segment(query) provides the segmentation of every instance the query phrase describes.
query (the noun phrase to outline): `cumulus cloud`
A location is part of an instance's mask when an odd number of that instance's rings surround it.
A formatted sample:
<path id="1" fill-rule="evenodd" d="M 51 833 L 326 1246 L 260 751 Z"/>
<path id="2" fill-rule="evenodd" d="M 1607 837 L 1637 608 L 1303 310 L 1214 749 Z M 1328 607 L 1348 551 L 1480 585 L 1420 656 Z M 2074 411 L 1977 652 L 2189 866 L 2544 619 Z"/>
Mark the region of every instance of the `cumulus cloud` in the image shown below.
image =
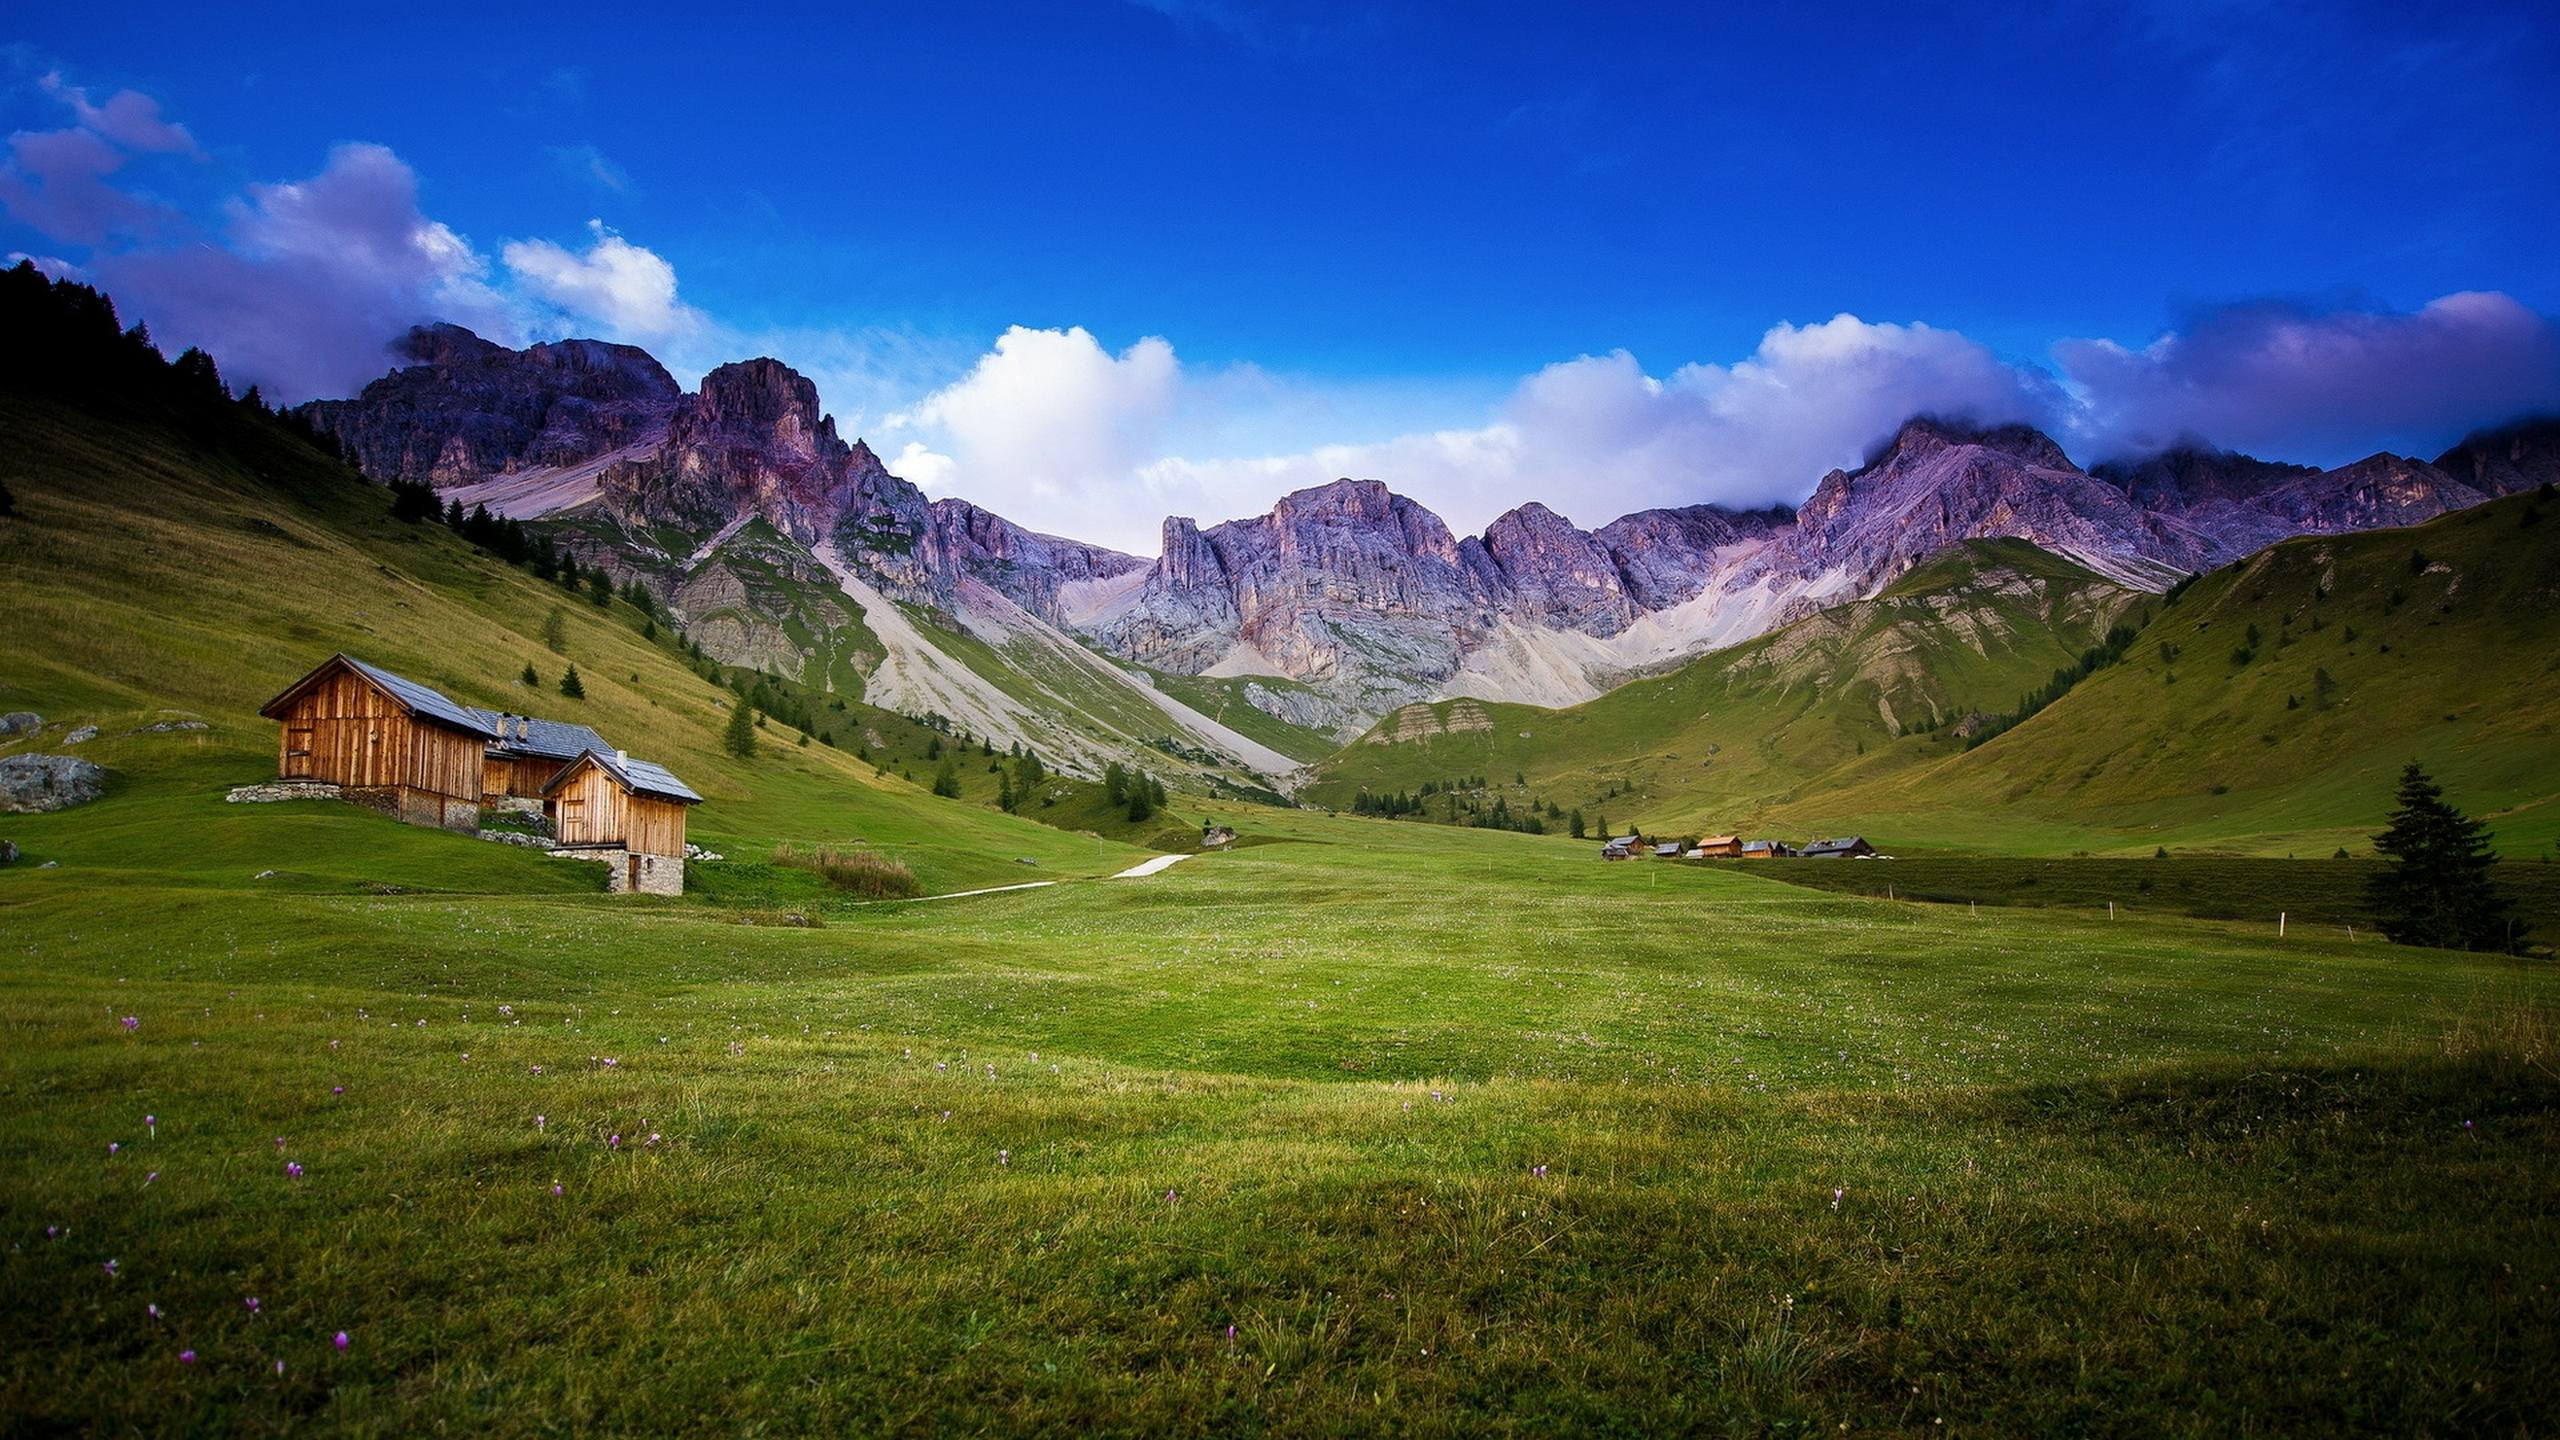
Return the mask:
<path id="1" fill-rule="evenodd" d="M 2502 293 L 2464 292 L 2441 297 L 2410 313 L 2361 310 L 2318 312 L 2279 303 L 2226 307 L 2137 349 L 2102 339 L 2064 340 L 2054 351 L 2079 403 L 2071 423 L 2084 448 L 2099 456 L 2149 452 L 2190 437 L 2274 457 L 2335 461 L 2387 446 L 2430 453 L 2471 427 L 2560 404 L 2560 326 Z"/>
<path id="2" fill-rule="evenodd" d="M 164 119 L 158 100 L 130 89 L 119 91 L 102 104 L 92 104 L 85 89 L 67 83 L 59 73 L 49 73 L 40 80 L 41 88 L 70 106 L 78 126 L 130 151 L 193 155 L 199 152 L 195 140 L 184 126 Z"/>
<path id="3" fill-rule="evenodd" d="M 593 243 L 578 253 L 544 239 L 513 241 L 502 247 L 501 258 L 523 294 L 557 312 L 570 325 L 602 330 L 605 338 L 637 343 L 661 342 L 701 329 L 706 322 L 701 312 L 679 301 L 675 267 L 652 250 L 633 244 L 599 220 L 588 221 Z"/>
<path id="4" fill-rule="evenodd" d="M 1169 342 L 1155 336 L 1142 339 L 1114 355 L 1082 327 L 1061 330 L 1010 327 L 964 377 L 883 421 L 890 435 L 917 434 L 900 456 L 927 488 L 966 485 L 970 498 L 1034 528 L 1092 531 L 1100 508 L 1114 508 L 1140 465 L 1158 455 L 1161 434 L 1182 389 L 1182 369 Z"/>
<path id="5" fill-rule="evenodd" d="M 1799 499 L 1826 468 L 1855 463 L 1868 446 L 1920 409 L 1993 421 L 2046 421 L 2061 398 L 2048 376 L 2008 364 L 1965 336 L 1923 325 L 1872 324 L 1845 314 L 1815 325 L 1773 327 L 1751 356 L 1729 365 L 1693 364 L 1656 378 L 1625 351 L 1556 363 L 1524 379 L 1476 422 L 1274 454 L 1226 456 L 1169 453 L 1163 436 L 1260 428 L 1236 417 L 1200 413 L 1233 406 L 1321 415 L 1302 393 L 1312 385 L 1248 371 L 1189 372 L 1162 341 L 1142 342 L 1115 359 L 1084 331 L 1011 332 L 968 378 L 898 420 L 947 445 L 910 444 L 909 454 L 932 466 L 937 484 L 1022 520 L 1138 550 L 1152 549 L 1164 513 L 1186 513 L 1207 522 L 1262 511 L 1277 494 L 1345 476 L 1382 479 L 1468 531 L 1533 498 L 1593 525 L 1634 509 L 1715 501 L 1746 506 Z"/>
<path id="6" fill-rule="evenodd" d="M 333 150 L 321 171 L 306 181 L 255 185 L 228 206 L 222 233 L 187 245 L 100 255 L 91 267 L 122 306 L 148 320 L 164 346 L 201 345 L 216 355 L 228 375 L 283 400 L 346 393 L 387 368 L 386 344 L 413 323 L 446 318 L 504 339 L 516 339 L 518 328 L 505 300 L 488 285 L 488 264 L 463 237 L 419 210 L 416 176 L 394 153 L 379 145 L 347 144 Z"/>

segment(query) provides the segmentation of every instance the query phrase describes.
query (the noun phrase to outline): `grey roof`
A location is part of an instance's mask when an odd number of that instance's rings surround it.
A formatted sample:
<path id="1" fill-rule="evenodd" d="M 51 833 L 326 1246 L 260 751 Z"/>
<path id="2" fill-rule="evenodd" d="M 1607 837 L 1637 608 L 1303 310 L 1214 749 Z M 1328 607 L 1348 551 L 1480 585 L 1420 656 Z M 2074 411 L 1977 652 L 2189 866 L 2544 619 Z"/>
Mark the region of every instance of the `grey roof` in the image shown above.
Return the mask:
<path id="1" fill-rule="evenodd" d="M 571 760 L 590 750 L 610 753 L 611 749 L 598 732 L 587 726 L 473 708 L 473 712 L 498 732 L 497 750 L 545 759 Z"/>
<path id="2" fill-rule="evenodd" d="M 469 707 L 462 706 L 432 688 L 341 653 L 310 672 L 263 708 L 261 713 L 271 712 L 284 700 L 293 695 L 334 663 L 342 662 L 392 696 L 413 713 L 485 738 L 495 734 L 494 726 Z"/>
<path id="3" fill-rule="evenodd" d="M 700 803 L 703 798 L 665 768 L 654 763 L 618 755 L 614 752 L 599 748 L 584 753 L 629 790 L 686 803 Z M 575 769 L 574 765 L 564 770 L 545 787 L 546 794 L 561 787 Z"/>
<path id="4" fill-rule="evenodd" d="M 1800 855 L 1813 856 L 1848 851 L 1867 844 L 1862 837 L 1850 837 L 1809 841 L 1800 851 Z"/>
<path id="5" fill-rule="evenodd" d="M 1681 853 L 1681 846 L 1676 842 L 1665 842 L 1654 847 L 1654 853 L 1659 856 L 1675 856 Z"/>

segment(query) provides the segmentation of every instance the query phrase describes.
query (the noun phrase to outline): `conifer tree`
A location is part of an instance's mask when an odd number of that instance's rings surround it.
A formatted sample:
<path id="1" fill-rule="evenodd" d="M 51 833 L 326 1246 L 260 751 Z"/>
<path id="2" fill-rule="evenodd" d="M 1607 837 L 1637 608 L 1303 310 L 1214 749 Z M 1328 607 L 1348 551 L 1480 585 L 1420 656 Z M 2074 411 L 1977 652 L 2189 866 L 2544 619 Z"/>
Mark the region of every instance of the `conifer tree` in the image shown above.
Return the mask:
<path id="1" fill-rule="evenodd" d="M 731 754 L 740 758 L 752 758 L 756 751 L 755 718 L 752 706 L 742 700 L 732 703 L 730 717 L 724 730 L 723 747 Z"/>
<path id="2" fill-rule="evenodd" d="M 541 681 L 538 671 L 529 661 L 524 667 L 520 677 L 521 683 L 530 688 L 539 688 Z"/>
<path id="3" fill-rule="evenodd" d="M 574 699 L 583 699 L 585 693 L 575 665 L 571 664 L 565 670 L 559 684 L 559 691 L 563 696 Z"/>
<path id="4" fill-rule="evenodd" d="M 2486 824 L 2469 818 L 2444 799 L 2443 791 L 2414 761 L 2404 769 L 2388 827 L 2374 839 L 2377 851 L 2393 863 L 2369 882 L 2367 900 L 2385 936 L 2396 943 L 2468 950 L 2512 950 L 2516 943 L 2507 900 L 2498 893 L 2492 876 L 2498 859 L 2488 844 Z"/>

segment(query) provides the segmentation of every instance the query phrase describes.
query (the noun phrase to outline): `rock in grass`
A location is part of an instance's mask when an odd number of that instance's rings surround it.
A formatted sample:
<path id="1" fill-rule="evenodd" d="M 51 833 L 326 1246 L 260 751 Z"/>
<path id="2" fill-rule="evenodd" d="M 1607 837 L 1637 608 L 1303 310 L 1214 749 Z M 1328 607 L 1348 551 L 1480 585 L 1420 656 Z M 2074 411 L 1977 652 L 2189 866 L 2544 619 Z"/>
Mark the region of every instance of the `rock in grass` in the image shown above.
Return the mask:
<path id="1" fill-rule="evenodd" d="M 71 730 L 63 739 L 63 745 L 79 745 L 96 738 L 99 732 L 95 725 L 84 725 Z"/>
<path id="2" fill-rule="evenodd" d="M 0 865 L 12 864 L 18 860 L 20 852 L 14 842 L 0 840 Z"/>
<path id="3" fill-rule="evenodd" d="M 102 798 L 105 788 L 105 771 L 95 763 L 74 757 L 47 755 L 20 755 L 0 759 L 0 811 L 11 813 L 42 813 L 68 808 Z"/>
<path id="4" fill-rule="evenodd" d="M 33 733 L 42 727 L 44 720 L 40 714 L 28 710 L 0 714 L 0 738 Z"/>

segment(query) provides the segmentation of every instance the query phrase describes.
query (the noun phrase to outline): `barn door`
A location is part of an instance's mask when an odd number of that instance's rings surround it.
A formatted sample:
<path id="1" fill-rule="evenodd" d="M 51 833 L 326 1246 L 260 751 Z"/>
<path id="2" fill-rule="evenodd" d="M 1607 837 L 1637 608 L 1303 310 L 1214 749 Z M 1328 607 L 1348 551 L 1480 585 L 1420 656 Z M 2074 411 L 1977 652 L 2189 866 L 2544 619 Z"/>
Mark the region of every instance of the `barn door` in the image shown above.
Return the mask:
<path id="1" fill-rule="evenodd" d="M 637 893 L 641 888 L 641 873 L 642 863 L 640 855 L 627 855 L 627 869 L 626 892 Z"/>
<path id="2" fill-rule="evenodd" d="M 288 727 L 285 738 L 283 774 L 288 779 L 306 779 L 311 777 L 313 768 L 313 730 L 308 727 Z"/>

